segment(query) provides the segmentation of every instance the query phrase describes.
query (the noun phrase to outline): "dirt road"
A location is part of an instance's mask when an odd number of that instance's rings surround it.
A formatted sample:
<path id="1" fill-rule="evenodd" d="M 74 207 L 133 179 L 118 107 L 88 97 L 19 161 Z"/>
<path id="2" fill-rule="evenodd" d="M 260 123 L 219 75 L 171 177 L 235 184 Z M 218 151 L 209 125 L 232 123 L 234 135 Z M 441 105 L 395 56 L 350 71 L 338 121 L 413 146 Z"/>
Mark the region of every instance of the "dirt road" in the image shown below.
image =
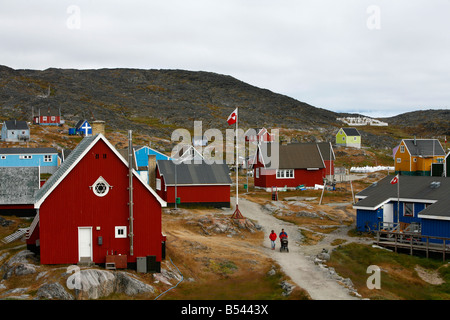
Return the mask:
<path id="1" fill-rule="evenodd" d="M 308 256 L 312 254 L 318 254 L 321 249 L 307 246 L 300 245 L 302 237 L 297 226 L 293 224 L 279 220 L 271 215 L 268 211 L 263 209 L 259 204 L 250 201 L 243 198 L 239 198 L 239 208 L 242 214 L 246 217 L 256 221 L 263 229 L 265 233 L 265 239 L 262 245 L 261 250 L 279 264 L 287 275 L 300 287 L 306 290 L 313 300 L 352 300 L 357 298 L 350 295 L 348 289 L 338 283 L 333 279 L 327 277 L 325 272 L 318 267 Z M 280 245 L 277 239 L 276 250 L 271 249 L 270 241 L 268 237 L 272 229 L 278 234 L 283 227 L 289 236 L 289 252 L 279 252 Z M 230 215 L 235 209 L 235 198 L 231 199 L 233 204 L 230 210 Z M 314 250 L 320 250 L 314 253 Z"/>

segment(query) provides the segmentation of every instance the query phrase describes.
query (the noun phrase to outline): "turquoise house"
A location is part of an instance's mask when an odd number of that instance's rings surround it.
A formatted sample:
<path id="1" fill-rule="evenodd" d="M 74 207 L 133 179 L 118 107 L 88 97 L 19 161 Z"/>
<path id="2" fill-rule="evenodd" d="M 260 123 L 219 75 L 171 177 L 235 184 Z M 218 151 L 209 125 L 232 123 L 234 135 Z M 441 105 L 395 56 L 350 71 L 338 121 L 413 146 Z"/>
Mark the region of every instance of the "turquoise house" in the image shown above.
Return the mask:
<path id="1" fill-rule="evenodd" d="M 55 148 L 0 148 L 0 167 L 40 167 L 40 173 L 54 173 L 57 169 L 60 163 L 58 152 Z"/>

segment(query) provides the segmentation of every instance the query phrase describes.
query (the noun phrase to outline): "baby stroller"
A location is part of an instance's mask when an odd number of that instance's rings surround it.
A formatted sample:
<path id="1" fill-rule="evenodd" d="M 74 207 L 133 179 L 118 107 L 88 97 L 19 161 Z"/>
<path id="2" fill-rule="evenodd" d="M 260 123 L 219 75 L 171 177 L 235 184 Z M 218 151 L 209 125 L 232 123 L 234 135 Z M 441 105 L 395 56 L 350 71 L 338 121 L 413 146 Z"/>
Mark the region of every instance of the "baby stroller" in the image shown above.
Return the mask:
<path id="1" fill-rule="evenodd" d="M 281 244 L 280 251 L 281 253 L 284 249 L 284 251 L 289 252 L 288 245 L 288 240 L 287 238 L 282 238 L 281 240 Z"/>

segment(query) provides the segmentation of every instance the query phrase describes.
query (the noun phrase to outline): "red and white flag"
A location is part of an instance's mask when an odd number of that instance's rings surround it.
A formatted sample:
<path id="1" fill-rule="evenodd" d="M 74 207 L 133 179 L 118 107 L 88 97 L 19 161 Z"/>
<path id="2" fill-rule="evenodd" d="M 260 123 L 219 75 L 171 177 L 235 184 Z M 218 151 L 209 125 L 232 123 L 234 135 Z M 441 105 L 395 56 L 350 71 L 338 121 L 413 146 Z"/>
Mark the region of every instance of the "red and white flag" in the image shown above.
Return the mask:
<path id="1" fill-rule="evenodd" d="M 230 115 L 227 120 L 228 124 L 231 125 L 235 123 L 236 123 L 237 119 L 237 107 Z"/>
<path id="2" fill-rule="evenodd" d="M 398 183 L 398 178 L 399 178 L 397 174 L 390 182 L 391 184 L 395 184 Z"/>

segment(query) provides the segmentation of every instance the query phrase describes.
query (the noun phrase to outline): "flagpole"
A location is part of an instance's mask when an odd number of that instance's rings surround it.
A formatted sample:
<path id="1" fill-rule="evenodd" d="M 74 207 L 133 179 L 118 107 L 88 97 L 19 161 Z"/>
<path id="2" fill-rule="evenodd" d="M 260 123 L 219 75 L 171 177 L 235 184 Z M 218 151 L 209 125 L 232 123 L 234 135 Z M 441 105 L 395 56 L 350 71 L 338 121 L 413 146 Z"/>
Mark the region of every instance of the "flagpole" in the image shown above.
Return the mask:
<path id="1" fill-rule="evenodd" d="M 400 174 L 398 174 L 397 183 L 397 193 L 398 197 L 397 206 L 397 214 L 398 212 L 397 217 L 399 230 L 400 232 L 400 227 L 399 218 L 400 214 L 399 207 L 399 187 L 400 183 L 399 180 Z"/>
<path id="2" fill-rule="evenodd" d="M 238 210 L 238 122 L 239 116 L 238 107 L 235 109 L 237 110 L 236 115 L 236 210 Z"/>
<path id="3" fill-rule="evenodd" d="M 239 199 L 238 192 L 239 183 L 238 180 L 238 166 L 239 162 L 238 153 L 238 106 L 236 109 L 236 207 L 235 211 L 232 216 L 232 218 L 237 219 L 245 219 L 245 217 L 243 217 L 239 209 L 238 205 L 238 197 Z"/>

